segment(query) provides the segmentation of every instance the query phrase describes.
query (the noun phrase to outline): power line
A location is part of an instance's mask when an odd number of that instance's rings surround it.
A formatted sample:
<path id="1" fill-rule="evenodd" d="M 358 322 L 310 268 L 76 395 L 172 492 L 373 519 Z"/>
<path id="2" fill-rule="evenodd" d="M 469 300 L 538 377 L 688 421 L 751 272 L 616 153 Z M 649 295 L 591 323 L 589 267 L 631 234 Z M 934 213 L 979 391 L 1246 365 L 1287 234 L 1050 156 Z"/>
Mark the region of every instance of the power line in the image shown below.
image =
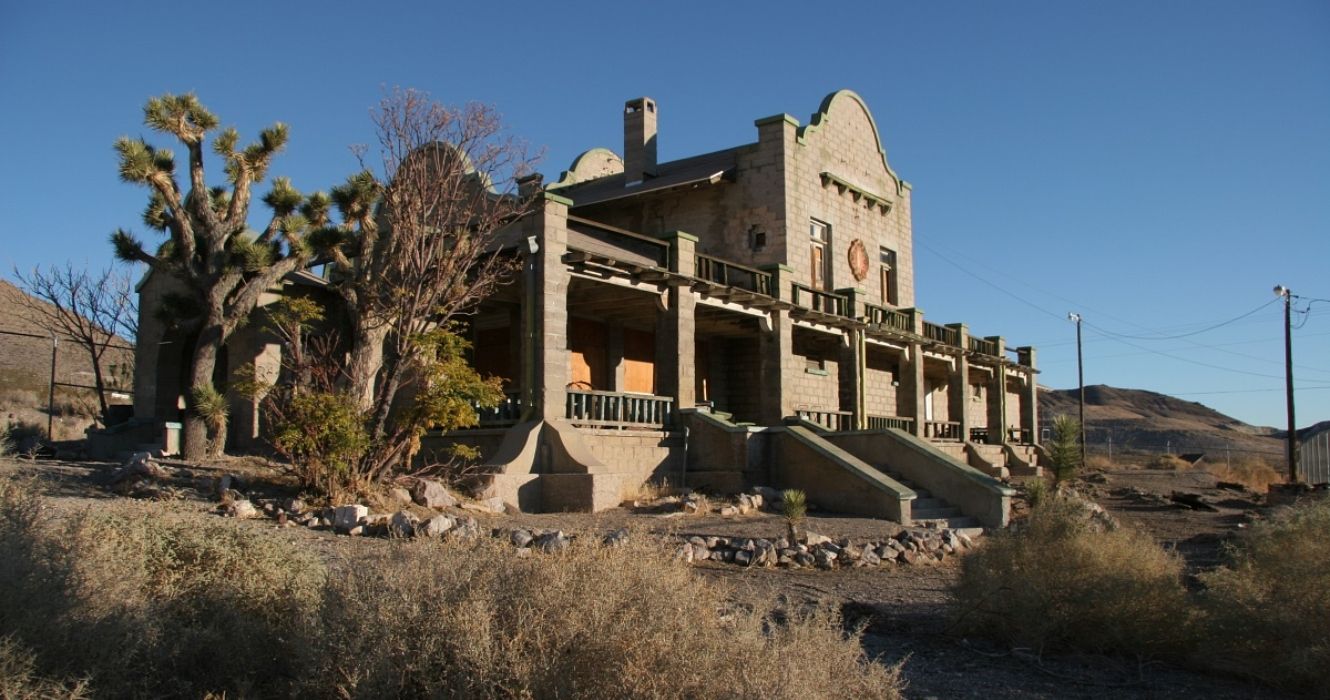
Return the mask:
<path id="1" fill-rule="evenodd" d="M 1157 340 L 1172 340 L 1185 338 L 1204 333 L 1223 327 L 1250 316 L 1280 300 L 1276 298 L 1268 301 L 1247 312 L 1228 320 L 1191 332 L 1169 336 L 1139 336 L 1117 333 L 1103 328 L 1090 322 L 1085 322 L 1101 333 L 1118 338 L 1152 341 Z"/>
<path id="2" fill-rule="evenodd" d="M 1179 361 L 1218 370 L 1241 374 L 1266 378 L 1283 379 L 1283 375 L 1274 375 L 1237 369 L 1203 362 L 1144 347 L 1123 339 L 1109 336 L 1109 339 L 1149 353 L 1158 355 Z"/>

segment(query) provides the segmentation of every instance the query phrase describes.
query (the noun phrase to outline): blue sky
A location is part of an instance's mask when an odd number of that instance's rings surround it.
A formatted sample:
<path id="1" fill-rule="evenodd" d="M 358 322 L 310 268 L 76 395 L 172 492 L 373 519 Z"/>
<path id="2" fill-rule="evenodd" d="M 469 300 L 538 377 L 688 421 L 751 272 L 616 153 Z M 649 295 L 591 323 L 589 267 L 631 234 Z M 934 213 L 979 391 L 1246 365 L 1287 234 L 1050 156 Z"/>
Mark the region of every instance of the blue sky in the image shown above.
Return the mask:
<path id="1" fill-rule="evenodd" d="M 540 170 L 552 179 L 581 151 L 599 144 L 619 150 L 623 100 L 647 94 L 660 103 L 661 158 L 671 159 L 756 140 L 753 119 L 785 111 L 805 121 L 825 94 L 845 86 L 859 92 L 874 111 L 892 167 L 913 184 L 918 303 L 935 322 L 966 321 L 974 332 L 1039 346 L 1043 384 L 1064 389 L 1076 383 L 1073 310 L 1086 318 L 1086 382 L 1155 390 L 1193 399 L 1255 424 L 1283 425 L 1282 312 L 1277 302 L 1220 328 L 1177 339 L 1276 301 L 1270 289 L 1280 283 L 1309 298 L 1330 298 L 1330 2 L 1195 2 L 679 3 L 439 3 L 79 3 L 0 0 L 0 131 L 6 141 L 0 176 L 0 271 L 68 260 L 94 266 L 110 264 L 107 234 L 120 225 L 142 232 L 143 191 L 117 181 L 112 143 L 121 134 L 153 136 L 141 124 L 141 105 L 153 94 L 190 91 L 246 136 L 277 119 L 291 124 L 291 143 L 272 169 L 306 191 L 330 188 L 356 167 L 348 146 L 370 140 L 368 110 L 391 85 L 420 88 L 443 102 L 482 101 L 498 107 L 513 132 L 546 152 Z M 1294 336 L 1300 425 L 1330 418 L 1330 302 L 1313 305 Z"/>

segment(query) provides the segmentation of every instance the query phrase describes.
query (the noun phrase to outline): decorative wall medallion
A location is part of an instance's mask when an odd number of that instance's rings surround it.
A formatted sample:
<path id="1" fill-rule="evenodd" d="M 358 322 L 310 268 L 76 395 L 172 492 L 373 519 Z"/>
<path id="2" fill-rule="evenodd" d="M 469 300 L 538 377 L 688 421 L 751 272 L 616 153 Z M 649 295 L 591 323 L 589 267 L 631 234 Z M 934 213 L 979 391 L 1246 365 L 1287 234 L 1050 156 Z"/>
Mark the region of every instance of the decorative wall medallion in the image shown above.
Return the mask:
<path id="1" fill-rule="evenodd" d="M 848 261 L 850 269 L 854 277 L 858 281 L 863 281 L 868 275 L 870 262 L 863 242 L 859 239 L 855 239 L 850 244 L 848 252 Z"/>

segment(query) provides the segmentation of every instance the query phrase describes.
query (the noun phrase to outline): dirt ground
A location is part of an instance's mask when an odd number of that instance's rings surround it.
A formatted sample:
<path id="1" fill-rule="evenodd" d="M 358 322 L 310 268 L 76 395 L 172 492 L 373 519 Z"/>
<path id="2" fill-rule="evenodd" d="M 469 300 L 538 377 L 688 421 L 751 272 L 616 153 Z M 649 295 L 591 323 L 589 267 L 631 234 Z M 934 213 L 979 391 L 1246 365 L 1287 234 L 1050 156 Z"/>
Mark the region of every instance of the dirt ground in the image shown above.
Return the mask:
<path id="1" fill-rule="evenodd" d="M 1149 660 L 1062 654 L 1040 655 L 1037 650 L 1003 648 L 986 641 L 959 637 L 950 631 L 949 590 L 960 572 L 957 558 L 933 565 L 830 570 L 746 569 L 707 561 L 696 565 L 697 574 L 732 584 L 739 596 L 765 600 L 777 595 L 794 602 L 826 602 L 840 606 L 849 622 L 862 626 L 866 653 L 886 663 L 902 663 L 909 698 L 1174 698 L 1273 698 L 1282 696 L 1264 687 Z M 1183 555 L 1191 575 L 1220 563 L 1223 543 L 1261 513 L 1260 496 L 1217 488 L 1213 477 L 1203 472 L 1123 469 L 1089 474 L 1077 487 L 1122 521 L 1145 530 Z M 177 468 L 173 487 L 159 500 L 143 501 L 111 495 L 97 485 L 97 476 L 113 464 L 0 459 L 0 477 L 32 477 L 58 515 L 87 508 L 108 509 L 131 515 L 200 520 L 218 517 L 205 491 L 211 479 L 225 473 L 241 473 L 253 498 L 293 495 L 290 486 L 255 460 L 233 460 L 207 467 Z M 660 513 L 621 508 L 595 514 L 474 514 L 485 527 L 553 527 L 574 533 L 601 533 L 626 526 L 635 533 L 775 537 L 785 531 L 782 519 L 769 513 L 728 519 L 717 516 L 670 517 Z M 276 527 L 271 520 L 227 521 L 306 544 L 334 563 L 372 555 L 395 544 L 385 539 L 340 537 L 328 531 Z M 886 521 L 811 513 L 805 527 L 818 533 L 860 541 L 883 538 L 899 531 L 899 525 Z M 1200 494 L 1217 509 L 1213 512 L 1185 509 L 1166 500 L 1173 492 Z"/>

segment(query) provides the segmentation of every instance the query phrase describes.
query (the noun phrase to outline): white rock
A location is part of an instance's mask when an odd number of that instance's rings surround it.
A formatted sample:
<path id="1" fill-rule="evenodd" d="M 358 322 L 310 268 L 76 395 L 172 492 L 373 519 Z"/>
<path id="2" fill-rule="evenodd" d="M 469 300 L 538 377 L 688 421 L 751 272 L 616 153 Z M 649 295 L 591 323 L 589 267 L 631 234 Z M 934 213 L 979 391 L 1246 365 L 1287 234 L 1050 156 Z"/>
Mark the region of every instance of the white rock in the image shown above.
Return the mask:
<path id="1" fill-rule="evenodd" d="M 429 508 L 439 509 L 458 506 L 458 501 L 443 485 L 436 481 L 428 479 L 419 479 L 412 488 L 411 495 L 416 504 Z"/>
<path id="2" fill-rule="evenodd" d="M 230 517 L 240 518 L 243 519 L 257 517 L 258 511 L 250 500 L 241 499 L 231 503 L 225 507 L 225 514 Z"/>
<path id="3" fill-rule="evenodd" d="M 454 527 L 455 523 L 454 519 L 446 515 L 437 515 L 430 518 L 417 526 L 415 532 L 418 537 L 440 537 L 449 531 Z"/>
<path id="4" fill-rule="evenodd" d="M 369 516 L 369 510 L 365 505 L 354 504 L 335 507 L 333 517 L 333 527 L 336 532 L 350 534 L 352 530 L 361 525 Z"/>

